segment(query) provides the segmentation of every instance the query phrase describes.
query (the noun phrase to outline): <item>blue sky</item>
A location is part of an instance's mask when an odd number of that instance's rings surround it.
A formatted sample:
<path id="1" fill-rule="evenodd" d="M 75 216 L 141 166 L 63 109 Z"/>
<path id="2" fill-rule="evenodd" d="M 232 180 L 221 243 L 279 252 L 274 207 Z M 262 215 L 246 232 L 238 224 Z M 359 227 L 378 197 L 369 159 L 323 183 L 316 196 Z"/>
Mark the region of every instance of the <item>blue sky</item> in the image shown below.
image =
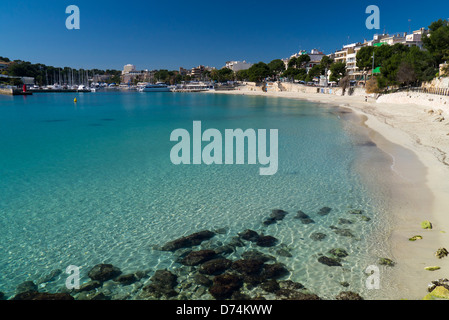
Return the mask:
<path id="1" fill-rule="evenodd" d="M 169 1 L 133 0 L 126 1 L 80 0 L 55 0 L 51 1 L 0 1 L 0 26 L 2 33 L 0 44 L 0 56 L 18 59 L 60 67 L 114 69 L 122 69 L 124 64 L 133 63 L 139 69 L 167 69 L 190 68 L 201 64 L 220 68 L 229 60 L 245 60 L 249 62 L 270 61 L 277 58 L 285 58 L 301 49 L 308 50 L 316 48 L 328 53 L 340 48 L 344 44 L 371 39 L 374 34 L 385 31 L 389 33 L 408 32 L 409 26 L 413 30 L 428 26 L 431 22 L 440 18 L 449 18 L 449 1 L 436 0 L 430 1 L 383 1 L 378 0 L 334 1 L 234 1 L 183 1 L 173 0 Z M 67 30 L 65 26 L 66 15 L 65 10 L 68 5 L 78 5 L 81 15 L 81 30 Z M 365 27 L 366 7 L 373 4 L 380 8 L 380 20 L 381 30 L 369 30 Z"/>

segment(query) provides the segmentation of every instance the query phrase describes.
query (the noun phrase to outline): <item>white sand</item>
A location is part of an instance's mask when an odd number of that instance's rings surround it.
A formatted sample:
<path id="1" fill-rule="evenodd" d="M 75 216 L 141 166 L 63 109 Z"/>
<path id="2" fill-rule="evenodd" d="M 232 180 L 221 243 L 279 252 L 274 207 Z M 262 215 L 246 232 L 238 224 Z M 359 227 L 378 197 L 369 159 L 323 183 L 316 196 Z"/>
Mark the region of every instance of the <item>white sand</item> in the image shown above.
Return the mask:
<path id="1" fill-rule="evenodd" d="M 441 114 L 428 114 L 429 106 L 407 103 L 402 100 L 391 103 L 378 103 L 372 97 L 365 102 L 365 96 L 343 96 L 295 92 L 273 92 L 247 91 L 243 89 L 217 93 L 254 95 L 300 99 L 346 107 L 367 118 L 365 123 L 372 131 L 371 137 L 378 147 L 392 157 L 392 173 L 396 184 L 398 196 L 404 196 L 403 202 L 398 202 L 395 212 L 395 226 L 390 236 L 391 257 L 396 263 L 391 275 L 398 291 L 392 293 L 393 299 L 421 299 L 427 292 L 427 284 L 434 280 L 449 277 L 449 257 L 439 259 L 434 256 L 437 249 L 443 247 L 449 248 L 449 158 L 445 158 L 449 151 L 449 109 L 440 110 Z M 432 230 L 422 230 L 419 223 L 424 220 L 430 220 L 434 226 Z M 433 272 L 424 270 L 425 266 L 440 266 L 441 269 Z M 423 239 L 412 242 L 407 239 L 415 235 L 422 235 Z M 415 98 L 407 97 L 407 101 L 420 102 Z M 390 287 L 388 283 L 381 283 L 381 287 Z M 442 108 L 436 106 L 435 111 Z M 412 161 L 413 157 L 419 161 Z M 397 148 L 398 145 L 404 148 Z"/>

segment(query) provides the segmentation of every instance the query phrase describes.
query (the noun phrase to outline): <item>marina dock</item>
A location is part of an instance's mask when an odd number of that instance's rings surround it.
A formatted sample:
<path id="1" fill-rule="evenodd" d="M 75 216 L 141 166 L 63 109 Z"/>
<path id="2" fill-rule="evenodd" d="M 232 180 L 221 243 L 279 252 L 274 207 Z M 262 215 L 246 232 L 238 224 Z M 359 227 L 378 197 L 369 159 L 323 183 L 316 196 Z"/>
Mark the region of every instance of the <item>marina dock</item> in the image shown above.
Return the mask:
<path id="1" fill-rule="evenodd" d="M 19 95 L 32 95 L 33 93 L 29 91 L 24 92 L 22 89 L 4 88 L 0 88 L 0 94 L 6 95 L 10 95 L 14 96 Z"/>

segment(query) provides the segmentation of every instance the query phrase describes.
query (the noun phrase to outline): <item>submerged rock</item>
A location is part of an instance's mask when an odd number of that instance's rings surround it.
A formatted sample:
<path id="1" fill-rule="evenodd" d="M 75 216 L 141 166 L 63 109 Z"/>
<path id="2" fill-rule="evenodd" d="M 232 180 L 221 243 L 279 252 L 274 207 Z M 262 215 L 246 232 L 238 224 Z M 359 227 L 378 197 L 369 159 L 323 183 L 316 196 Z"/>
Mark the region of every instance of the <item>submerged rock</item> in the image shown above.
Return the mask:
<path id="1" fill-rule="evenodd" d="M 276 280 L 272 279 L 270 280 L 264 281 L 264 282 L 260 284 L 260 288 L 269 293 L 274 293 L 281 289 L 279 284 Z"/>
<path id="2" fill-rule="evenodd" d="M 169 242 L 162 246 L 161 249 L 163 251 L 173 251 L 182 248 L 187 248 L 201 244 L 203 241 L 208 240 L 215 236 L 215 233 L 211 231 L 205 230 L 183 237 L 177 239 Z"/>
<path id="3" fill-rule="evenodd" d="M 212 285 L 212 280 L 210 279 L 206 276 L 200 273 L 196 273 L 198 274 L 195 274 L 194 279 L 193 277 L 195 283 L 203 286 L 208 287 Z"/>
<path id="4" fill-rule="evenodd" d="M 338 224 L 352 224 L 354 223 L 350 220 L 342 218 L 341 217 L 338 221 Z"/>
<path id="5" fill-rule="evenodd" d="M 16 291 L 16 293 L 33 292 L 37 292 L 38 290 L 38 286 L 32 281 L 25 281 L 17 286 Z"/>
<path id="6" fill-rule="evenodd" d="M 142 289 L 145 293 L 155 297 L 155 298 L 159 298 L 163 297 L 167 298 L 175 296 L 178 294 L 174 289 L 177 284 L 177 276 L 171 272 L 167 270 L 157 270 L 154 275 L 150 278 L 151 283 Z"/>
<path id="7" fill-rule="evenodd" d="M 330 226 L 330 228 L 334 230 L 332 231 L 338 235 L 348 237 L 355 237 L 354 234 L 352 234 L 351 230 L 346 228 L 340 228 L 333 226 Z"/>
<path id="8" fill-rule="evenodd" d="M 272 264 L 265 264 L 263 267 L 262 273 L 261 274 L 264 279 L 276 279 L 280 278 L 289 274 L 289 272 L 285 265 L 281 263 L 276 263 Z"/>
<path id="9" fill-rule="evenodd" d="M 276 259 L 275 257 L 268 255 L 256 250 L 249 250 L 241 254 L 241 256 L 243 259 L 252 260 L 259 260 L 263 262 L 271 261 L 275 261 Z"/>
<path id="10" fill-rule="evenodd" d="M 304 289 L 304 285 L 300 284 L 302 283 L 295 282 L 291 280 L 282 280 L 284 281 L 279 281 L 279 286 L 280 284 L 281 289 L 296 290 Z"/>
<path id="11" fill-rule="evenodd" d="M 245 245 L 241 239 L 239 238 L 241 237 L 233 237 L 228 244 L 230 246 L 234 248 L 237 247 L 244 247 Z"/>
<path id="12" fill-rule="evenodd" d="M 283 220 L 288 213 L 289 212 L 287 212 L 283 210 L 278 209 L 274 209 L 269 217 L 277 221 Z"/>
<path id="13" fill-rule="evenodd" d="M 112 279 L 117 277 L 121 274 L 121 270 L 118 268 L 110 264 L 99 264 L 95 266 L 88 272 L 88 275 L 90 279 L 102 282 L 104 282 Z"/>
<path id="14" fill-rule="evenodd" d="M 314 223 L 316 222 L 312 219 L 306 214 L 302 211 L 298 211 L 296 217 L 295 215 L 295 219 L 300 219 L 300 221 L 304 224 L 309 224 Z"/>
<path id="15" fill-rule="evenodd" d="M 228 299 L 232 297 L 232 295 L 242 287 L 243 283 L 242 279 L 239 276 L 227 273 L 214 277 L 212 286 L 209 288 L 209 292 L 215 299 L 219 300 Z"/>
<path id="16" fill-rule="evenodd" d="M 239 236 L 241 239 L 253 242 L 255 242 L 259 239 L 260 235 L 255 231 L 248 229 L 241 233 L 239 233 Z"/>
<path id="17" fill-rule="evenodd" d="M 320 241 L 324 240 L 327 236 L 326 234 L 318 232 L 315 232 L 310 235 L 310 238 L 315 241 Z"/>
<path id="18" fill-rule="evenodd" d="M 102 284 L 100 281 L 92 280 L 88 282 L 81 285 L 79 289 L 75 290 L 75 292 L 78 292 L 91 291 L 102 286 Z"/>
<path id="19" fill-rule="evenodd" d="M 276 251 L 276 253 L 277 255 L 285 257 L 292 257 L 292 255 L 288 249 L 282 248 Z"/>
<path id="20" fill-rule="evenodd" d="M 325 265 L 330 266 L 342 266 L 340 262 L 335 258 L 333 258 L 325 256 L 322 256 L 318 258 L 318 262 L 319 262 Z"/>
<path id="21" fill-rule="evenodd" d="M 306 293 L 298 291 L 286 289 L 281 289 L 276 292 L 276 295 L 283 300 L 320 300 L 319 296 L 315 294 L 310 293 Z"/>
<path id="22" fill-rule="evenodd" d="M 325 207 L 321 208 L 317 214 L 321 216 L 324 216 L 330 213 L 332 209 L 328 207 Z"/>
<path id="23" fill-rule="evenodd" d="M 114 279 L 114 281 L 119 283 L 123 285 L 129 285 L 134 283 L 138 281 L 138 279 L 135 274 L 128 274 L 126 275 L 121 275 Z"/>
<path id="24" fill-rule="evenodd" d="M 242 274 L 248 275 L 253 274 L 259 274 L 262 269 L 262 267 L 264 264 L 262 261 L 258 260 L 238 260 L 232 263 L 232 269 Z"/>
<path id="25" fill-rule="evenodd" d="M 274 246 L 276 245 L 278 241 L 275 237 L 271 236 L 261 236 L 257 239 L 256 243 L 258 246 L 263 247 L 269 247 Z"/>
<path id="26" fill-rule="evenodd" d="M 340 258 L 344 258 L 348 256 L 348 255 L 347 251 L 341 248 L 337 248 L 333 249 L 330 249 L 328 253 L 336 257 Z"/>
<path id="27" fill-rule="evenodd" d="M 363 210 L 355 209 L 350 210 L 348 213 L 351 214 L 361 215 L 363 212 Z"/>
<path id="28" fill-rule="evenodd" d="M 181 263 L 188 266 L 195 266 L 199 264 L 203 263 L 216 257 L 216 254 L 214 250 L 201 250 L 197 251 L 193 251 L 188 254 L 182 259 Z"/>
<path id="29" fill-rule="evenodd" d="M 342 291 L 344 292 L 340 292 L 336 297 L 336 300 L 364 300 L 359 294 L 349 291 Z"/>
<path id="30" fill-rule="evenodd" d="M 224 272 L 231 267 L 232 263 L 232 261 L 224 258 L 217 258 L 219 259 L 214 259 L 203 263 L 199 269 L 199 272 L 203 274 L 212 275 L 218 275 Z"/>
<path id="31" fill-rule="evenodd" d="M 23 292 L 18 294 L 10 300 L 41 300 L 39 301 L 46 300 L 74 300 L 74 299 L 70 294 L 66 293 L 54 293 L 56 294 L 48 293 L 43 293 L 35 291 L 30 291 L 26 292 Z"/>
<path id="32" fill-rule="evenodd" d="M 50 282 L 56 280 L 56 279 L 62 272 L 62 270 L 58 269 L 51 271 L 49 274 L 41 278 L 37 281 L 37 285 L 44 283 Z"/>

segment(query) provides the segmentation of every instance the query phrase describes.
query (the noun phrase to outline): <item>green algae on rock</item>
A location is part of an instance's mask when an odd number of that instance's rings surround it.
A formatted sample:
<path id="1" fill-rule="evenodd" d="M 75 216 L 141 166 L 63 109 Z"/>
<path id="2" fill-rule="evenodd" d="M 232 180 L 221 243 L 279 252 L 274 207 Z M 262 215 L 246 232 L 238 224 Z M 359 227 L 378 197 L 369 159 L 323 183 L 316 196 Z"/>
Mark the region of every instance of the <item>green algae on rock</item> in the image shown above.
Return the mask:
<path id="1" fill-rule="evenodd" d="M 414 241 L 423 239 L 423 237 L 419 235 L 415 235 L 417 236 L 414 236 L 410 238 L 409 237 L 409 241 Z"/>
<path id="2" fill-rule="evenodd" d="M 422 222 L 421 223 L 421 227 L 424 229 L 432 229 L 432 225 L 430 221 L 426 220 Z"/>

